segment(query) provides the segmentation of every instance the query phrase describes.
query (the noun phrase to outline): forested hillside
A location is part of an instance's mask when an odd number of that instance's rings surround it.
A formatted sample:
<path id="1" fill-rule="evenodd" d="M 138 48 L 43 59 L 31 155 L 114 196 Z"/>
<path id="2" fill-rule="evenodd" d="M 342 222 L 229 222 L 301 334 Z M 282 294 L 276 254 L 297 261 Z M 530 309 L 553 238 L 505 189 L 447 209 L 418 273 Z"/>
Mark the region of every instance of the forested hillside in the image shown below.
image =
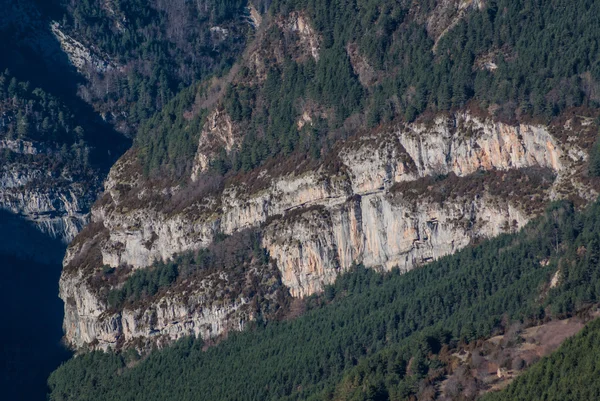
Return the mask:
<path id="1" fill-rule="evenodd" d="M 600 104 L 599 3 L 591 0 L 387 1 L 364 0 L 166 1 L 67 0 L 55 3 L 62 14 L 53 15 L 52 31 L 84 80 L 76 84 L 77 95 L 108 123 L 135 140 L 131 151 L 114 167 L 93 223 L 73 244 L 65 261 L 61 291 L 67 310 L 67 341 L 84 352 L 51 374 L 50 400 L 390 400 L 443 398 L 442 383 L 455 367 L 449 355 L 482 339 L 509 331 L 511 324 L 531 325 L 572 316 L 597 305 L 600 294 L 600 203 L 579 211 L 570 201 L 552 203 L 543 214 L 516 233 L 550 198 L 576 199 L 578 208 L 595 197 L 591 175 L 599 175 L 599 151 L 587 160 Z M 415 248 L 432 246 L 432 253 L 401 257 L 415 257 L 407 268 L 385 273 L 356 264 L 318 295 L 292 300 L 281 276 L 302 276 L 299 259 L 308 259 L 309 278 L 344 272 L 329 237 L 321 236 L 338 211 L 348 212 L 348 225 L 359 226 L 368 208 L 381 212 L 388 189 L 407 204 L 388 206 L 414 225 L 393 227 L 381 241 L 401 236 Z M 55 138 L 67 152 L 76 153 L 82 137 L 96 138 L 52 96 L 4 74 L 7 137 L 20 139 Z M 419 201 L 401 193 L 413 184 L 433 198 L 421 222 L 433 237 L 441 225 L 471 228 L 492 221 L 482 237 L 467 230 L 463 241 L 454 245 L 451 229 L 448 250 L 438 251 L 411 214 Z M 439 124 L 439 138 L 453 137 L 446 154 L 429 155 L 422 141 L 411 160 L 397 133 L 414 122 L 422 123 L 410 135 L 427 135 L 427 126 Z M 217 304 L 224 315 L 247 302 L 252 315 L 239 324 L 241 333 L 230 331 L 218 318 L 203 324 L 197 316 Z M 184 326 L 197 336 L 209 324 L 209 341 L 188 337 L 164 348 L 140 356 L 134 346 L 161 336 L 165 344 L 180 337 Z M 271 231 L 272 249 L 289 251 L 277 260 L 263 249 L 263 236 L 238 237 L 240 227 Z M 470 143 L 460 175 L 443 174 L 456 144 Z M 500 192 L 518 201 L 506 205 L 508 220 L 493 219 L 499 211 L 479 200 L 498 201 Z M 468 170 L 474 164 L 481 169 L 519 171 L 532 168 L 522 179 L 523 192 L 507 175 Z M 124 343 L 126 330 L 137 331 L 122 353 L 85 352 L 101 343 L 106 348 Z M 348 245 L 349 266 L 358 248 L 372 246 L 374 255 L 384 248 L 365 235 L 364 243 Z M 375 155 L 359 155 L 345 166 L 340 159 L 368 143 Z M 455 209 L 456 221 L 441 222 L 433 205 Z M 475 380 L 472 393 L 459 392 L 456 398 L 472 399 L 490 387 Z M 190 309 L 181 315 L 166 316 L 174 298 Z M 526 375 L 507 391 L 535 391 Z M 493 154 L 484 154 L 475 138 L 489 134 Z M 443 202 L 459 180 L 465 183 L 451 206 Z M 189 291 L 196 285 L 207 292 L 188 304 Z M 491 175 L 506 189 L 487 194 Z M 82 152 L 74 160 L 83 172 L 88 164 Z M 160 307 L 141 317 L 151 300 Z M 527 201 L 536 202 L 536 207 L 514 212 Z M 151 326 L 160 313 L 163 324 L 156 332 Z M 484 238 L 507 230 L 513 233 L 490 240 Z M 305 292 L 319 292 L 325 278 Z M 359 170 L 377 165 L 382 174 Z M 526 190 L 540 181 L 542 193 Z M 389 128 L 390 139 L 375 136 Z M 385 231 L 373 223 L 364 230 Z M 439 257 L 467 246 L 453 256 Z M 274 181 L 287 173 L 289 181 Z"/>
<path id="2" fill-rule="evenodd" d="M 529 323 L 572 315 L 585 306 L 596 303 L 599 295 L 600 205 L 596 203 L 583 213 L 575 212 L 569 204 L 555 204 L 541 218 L 528 226 L 520 234 L 502 236 L 403 275 L 396 271 L 384 275 L 361 267 L 342 277 L 321 296 L 307 299 L 305 315 L 295 320 L 263 325 L 258 321 L 254 328 L 238 334 L 232 334 L 219 345 L 205 349 L 202 340 L 187 339 L 138 361 L 134 351 L 120 355 L 95 352 L 70 360 L 50 377 L 51 400 L 105 400 L 130 399 L 182 400 L 203 398 L 215 400 L 302 399 L 336 399 L 369 400 L 404 399 L 417 393 L 422 380 L 436 381 L 441 379 L 439 372 L 445 366 L 438 354 L 443 348 L 489 336 L 506 329 L 507 322 L 518 321 Z M 558 287 L 550 288 L 550 280 L 558 268 L 561 279 Z"/>
<path id="3" fill-rule="evenodd" d="M 34 88 L 30 82 L 18 81 L 7 68 L 0 76 L 0 139 L 6 141 L 3 147 L 3 158 L 9 163 L 27 152 L 21 149 L 21 145 L 16 145 L 21 141 L 29 141 L 44 147 L 49 146 L 56 152 L 60 152 L 59 157 L 55 158 L 45 152 L 42 148 L 36 151 L 31 151 L 28 157 L 36 160 L 35 153 L 46 153 L 36 158 L 45 158 L 52 162 L 77 168 L 82 175 L 88 173 L 91 167 L 90 152 L 87 141 L 91 139 L 82 126 L 78 125 L 80 121 L 68 107 L 58 98 L 40 88 Z M 59 166 L 55 165 L 49 168 L 54 171 L 61 170 Z M 12 140 L 15 144 L 10 146 Z"/>
<path id="4" fill-rule="evenodd" d="M 92 50 L 92 60 L 79 68 L 89 81 L 79 89 L 81 97 L 95 106 L 96 111 L 105 115 L 126 132 L 135 135 L 135 126 L 160 110 L 181 90 L 195 82 L 223 72 L 232 65 L 245 46 L 246 36 L 252 29 L 251 24 L 244 19 L 247 13 L 245 0 L 189 1 L 138 0 L 122 2 L 97 0 L 64 0 L 64 15 L 59 21 L 59 29 L 79 41 Z"/>
<path id="5" fill-rule="evenodd" d="M 247 36 L 253 29 L 246 17 L 246 2 L 132 1 L 0 0 L 0 189 L 0 270 L 5 279 L 0 286 L 9 305 L 7 324 L 3 325 L 0 375 L 6 398 L 13 400 L 45 399 L 47 375 L 71 354 L 60 342 L 61 333 L 62 305 L 56 296 L 60 266 L 67 245 L 88 222 L 90 209 L 102 189 L 103 181 L 111 166 L 132 143 L 122 133 L 134 137 L 138 124 L 152 115 L 184 88 L 196 81 L 227 70 L 245 46 Z"/>
<path id="6" fill-rule="evenodd" d="M 295 1 L 277 0 L 272 4 L 254 43 L 240 63 L 241 67 L 233 81 L 225 80 L 227 90 L 221 102 L 244 136 L 234 148 L 214 151 L 213 168 L 220 173 L 248 171 L 277 156 L 306 155 L 314 159 L 325 157 L 332 144 L 365 127 L 374 127 L 394 121 L 412 121 L 424 113 L 469 108 L 508 121 L 549 121 L 566 110 L 581 108 L 593 114 L 599 103 L 600 64 L 595 38 L 600 30 L 598 2 L 555 0 L 543 2 L 528 0 L 467 1 L 460 3 L 429 1 L 415 3 L 410 1 L 384 2 L 361 0 L 332 1 L 328 0 Z M 158 157 L 176 146 L 153 144 L 173 142 L 163 129 L 145 129 L 146 135 L 138 144 L 144 155 L 141 160 L 148 171 L 164 171 L 173 168 L 177 176 L 194 148 L 184 140 L 176 142 L 182 147 L 190 146 L 190 150 L 170 151 L 168 157 Z M 175 110 L 176 119 L 199 105 L 186 93 Z M 306 32 L 289 32 L 295 18 L 302 18 L 309 26 Z M 174 132 L 194 131 L 193 126 L 186 128 L 177 123 Z M 306 42 L 310 42 L 312 57 L 306 55 Z M 171 112 L 159 117 L 168 123 Z M 148 140 L 153 145 L 147 156 Z"/>
<path id="7" fill-rule="evenodd" d="M 600 395 L 600 387 L 597 379 L 599 372 L 598 361 L 600 357 L 600 320 L 596 320 L 588 325 L 582 332 L 564 344 L 558 351 L 531 367 L 528 371 L 506 390 L 483 397 L 484 401 L 498 401 L 502 400 L 525 401 L 548 400 L 548 401 L 589 400 L 598 399 Z"/>

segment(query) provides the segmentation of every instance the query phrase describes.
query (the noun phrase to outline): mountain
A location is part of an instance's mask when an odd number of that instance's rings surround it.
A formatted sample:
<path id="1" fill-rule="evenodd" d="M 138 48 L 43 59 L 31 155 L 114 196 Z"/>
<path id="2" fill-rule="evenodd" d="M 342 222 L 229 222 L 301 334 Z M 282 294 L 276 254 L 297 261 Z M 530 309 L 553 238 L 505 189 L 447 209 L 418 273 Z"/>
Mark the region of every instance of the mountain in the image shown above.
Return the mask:
<path id="1" fill-rule="evenodd" d="M 538 357 L 547 355 L 596 315 L 596 202 L 600 185 L 598 7 L 593 0 L 472 0 L 382 1 L 362 0 L 173 0 L 54 0 L 9 2 L 0 21 L 1 49 L 0 74 L 0 199 L 3 245 L 8 251 L 47 262 L 59 260 L 67 243 L 59 285 L 64 307 L 64 343 L 80 355 L 52 374 L 50 399 L 197 399 L 329 399 L 472 399 L 507 385 Z M 538 334 L 566 326 L 552 343 Z"/>
<path id="2" fill-rule="evenodd" d="M 237 63 L 228 72 L 185 89 L 157 114 L 141 125 L 132 148 L 111 169 L 102 199 L 92 209 L 92 222 L 71 244 L 64 260 L 60 297 L 65 301 L 66 341 L 76 348 L 117 349 L 160 347 L 188 334 L 210 339 L 242 328 L 255 319 L 272 320 L 289 301 L 279 299 L 282 285 L 294 299 L 320 292 L 356 263 L 386 271 L 398 266 L 404 272 L 497 234 L 519 230 L 552 200 L 568 199 L 582 206 L 597 197 L 597 181 L 588 172 L 588 149 L 594 149 L 598 129 L 595 117 L 596 99 L 586 93 L 585 76 L 593 77 L 596 60 L 591 42 L 569 36 L 597 24 L 592 19 L 565 25 L 564 16 L 537 4 L 446 2 L 424 5 L 401 3 L 379 7 L 377 2 L 339 7 L 322 0 L 305 4 L 276 2 L 254 24 L 257 29 Z M 227 237 L 233 247 L 248 229 L 273 263 L 239 262 L 239 272 L 202 262 L 207 249 Z M 566 69 L 551 56 L 567 45 L 575 53 L 587 54 L 582 64 Z M 593 6 L 583 1 L 568 12 L 582 12 Z M 529 21 L 544 21 L 534 29 Z"/>
<path id="3" fill-rule="evenodd" d="M 600 221 L 600 205 L 595 203 L 583 212 L 576 212 L 570 203 L 554 204 L 517 234 L 505 234 L 406 273 L 396 268 L 385 275 L 358 265 L 343 275 L 321 295 L 295 300 L 293 311 L 303 310 L 303 316 L 265 325 L 257 323 L 240 333 L 231 332 L 219 343 L 186 337 L 173 345 L 144 356 L 132 349 L 121 353 L 89 352 L 70 361 L 54 372 L 50 379 L 51 400 L 97 399 L 163 400 L 225 399 L 246 400 L 267 399 L 304 400 L 473 399 L 498 384 L 497 371 L 522 369 L 530 363 L 534 378 L 551 370 L 546 359 L 534 364 L 536 358 L 555 349 L 565 338 L 581 329 L 584 323 L 598 315 L 599 241 L 597 227 Z M 514 383 L 538 383 L 527 372 Z M 529 326 L 548 332 L 545 336 L 522 332 Z M 580 371 L 591 366 L 587 363 L 581 367 L 565 363 L 563 368 Z M 521 342 L 533 355 L 517 353 Z M 483 340 L 503 333 L 506 340 Z M 582 319 L 563 320 L 577 313 Z M 562 370 L 552 373 L 560 377 Z"/>
<path id="4" fill-rule="evenodd" d="M 240 9 L 237 5 L 217 7 L 215 15 L 196 24 L 201 25 L 216 17 L 230 31 L 201 36 L 195 45 L 182 49 L 172 45 L 167 25 L 181 24 L 166 17 L 173 10 L 170 4 L 158 4 L 151 8 L 145 1 L 138 4 L 114 2 L 68 2 L 49 0 L 1 0 L 2 12 L 0 19 L 0 61 L 0 266 L 4 279 L 1 284 L 3 299 L 9 307 L 6 323 L 2 328 L 0 358 L 2 362 L 0 369 L 5 398 L 13 400 L 44 399 L 47 391 L 46 381 L 49 373 L 72 355 L 60 340 L 62 335 L 63 304 L 57 297 L 61 264 L 67 245 L 89 221 L 90 208 L 102 191 L 102 185 L 111 166 L 129 147 L 140 120 L 160 109 L 167 100 L 191 81 L 227 67 L 244 43 L 237 30 L 251 29 L 246 21 L 228 25 L 231 9 Z M 114 45 L 111 22 L 119 22 L 124 41 Z M 195 29 L 195 18 L 186 16 L 186 32 Z M 141 9 L 147 13 L 145 20 L 139 20 Z M 155 71 L 148 69 L 149 63 L 156 67 Z M 196 51 L 204 56 L 195 57 Z"/>
<path id="5" fill-rule="evenodd" d="M 48 18 L 32 1 L 9 2 L 0 25 L 3 54 L 0 79 L 0 150 L 3 154 L 0 169 L 0 206 L 4 216 L 0 233 L 3 239 L 1 251 L 36 259 L 42 263 L 60 263 L 65 247 L 88 221 L 88 213 L 101 188 L 103 179 L 112 164 L 128 145 L 127 141 L 94 113 L 90 106 L 76 96 L 76 84 L 81 80 L 51 33 Z M 39 233 L 31 233 L 31 227 Z"/>
<path id="6" fill-rule="evenodd" d="M 4 210 L 34 224 L 51 239 L 69 243 L 88 221 L 90 208 L 102 189 L 102 183 L 110 167 L 129 146 L 139 123 L 163 107 L 182 87 L 228 67 L 244 45 L 242 31 L 250 29 L 248 24 L 232 17 L 243 12 L 240 4 L 212 4 L 197 2 L 193 7 L 186 2 L 148 4 L 144 2 L 76 2 L 23 0 L 18 2 L 6 1 L 6 12 L 0 21 L 3 57 L 0 68 L 3 72 L 0 113 L 0 147 L 3 153 L 2 177 L 0 181 L 0 204 Z M 222 23 L 221 31 L 210 31 L 207 24 Z M 14 246 L 27 243 L 26 239 L 19 239 Z M 201 10 L 211 13 L 197 16 Z"/>

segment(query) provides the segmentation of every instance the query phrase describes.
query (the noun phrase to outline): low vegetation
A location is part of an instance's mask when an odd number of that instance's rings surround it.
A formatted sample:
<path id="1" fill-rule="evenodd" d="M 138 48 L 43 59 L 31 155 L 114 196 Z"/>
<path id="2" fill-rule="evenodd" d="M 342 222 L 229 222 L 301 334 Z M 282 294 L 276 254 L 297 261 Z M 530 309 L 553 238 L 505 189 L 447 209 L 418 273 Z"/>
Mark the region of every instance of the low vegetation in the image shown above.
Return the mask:
<path id="1" fill-rule="evenodd" d="M 550 401 L 579 400 L 590 400 L 597 399 L 600 395 L 600 384 L 597 379 L 599 373 L 598 362 L 600 355 L 600 320 L 594 320 L 581 333 L 569 340 L 556 352 L 542 360 L 531 368 L 504 391 L 490 394 L 482 399 L 486 401 L 523 401 L 546 400 Z"/>

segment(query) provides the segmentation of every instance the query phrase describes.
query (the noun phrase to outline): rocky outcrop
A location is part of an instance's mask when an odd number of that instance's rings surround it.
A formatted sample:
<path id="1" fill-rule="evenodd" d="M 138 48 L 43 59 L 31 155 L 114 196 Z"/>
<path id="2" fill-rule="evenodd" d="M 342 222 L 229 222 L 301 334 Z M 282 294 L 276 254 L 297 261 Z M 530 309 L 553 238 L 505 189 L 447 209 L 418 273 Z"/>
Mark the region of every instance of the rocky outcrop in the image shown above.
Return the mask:
<path id="1" fill-rule="evenodd" d="M 287 18 L 278 20 L 276 25 L 285 32 L 290 32 L 298 35 L 298 44 L 300 52 L 292 52 L 296 54 L 306 54 L 318 61 L 319 57 L 320 45 L 321 40 L 319 36 L 312 27 L 306 16 L 302 13 L 296 11 L 289 14 Z"/>
<path id="2" fill-rule="evenodd" d="M 253 28 L 257 29 L 261 26 L 262 22 L 262 17 L 258 10 L 255 8 L 253 4 L 249 4 L 247 8 L 248 15 L 247 18 L 248 22 Z"/>
<path id="3" fill-rule="evenodd" d="M 311 24 L 309 19 L 304 13 L 295 11 L 285 16 L 279 16 L 272 19 L 265 15 L 263 20 L 258 13 L 251 13 L 251 25 L 261 24 L 262 28 L 257 30 L 255 40 L 249 44 L 242 62 L 242 65 L 250 70 L 251 74 L 235 81 L 238 85 L 249 86 L 259 85 L 265 81 L 269 70 L 275 66 L 283 66 L 287 58 L 291 57 L 296 61 L 302 63 L 310 59 L 318 61 L 322 39 Z M 280 38 L 270 35 L 271 29 L 276 29 L 281 34 Z"/>
<path id="4" fill-rule="evenodd" d="M 466 176 L 479 170 L 521 168 L 533 165 L 552 168 L 562 177 L 566 171 L 564 163 L 573 163 L 545 128 L 529 126 L 508 126 L 504 124 L 486 124 L 468 117 L 458 123 L 460 127 L 448 126 L 454 123 L 447 119 L 440 119 L 432 126 L 417 125 L 373 137 L 361 138 L 338 152 L 345 170 L 332 174 L 321 169 L 301 175 L 273 178 L 268 187 L 250 194 L 243 185 L 226 188 L 223 193 L 204 198 L 187 210 L 173 215 L 166 215 L 157 208 L 138 208 L 124 212 L 120 205 L 119 194 L 114 191 L 122 177 L 118 176 L 119 167 L 113 170 L 107 183 L 108 191 L 115 202 L 94 211 L 94 217 L 108 228 L 112 239 L 103 246 L 104 263 L 116 267 L 122 264 L 144 267 L 156 259 L 164 259 L 193 247 L 205 246 L 216 232 L 228 234 L 249 227 L 265 223 L 269 217 L 284 215 L 291 210 L 316 205 L 330 206 L 343 203 L 352 195 L 367 195 L 372 192 L 384 191 L 397 182 L 412 180 L 425 176 L 453 172 L 459 176 Z M 209 206 L 200 207 L 201 204 L 220 203 L 220 213 L 213 211 Z M 159 236 L 150 247 L 141 247 L 155 235 Z"/>
<path id="5" fill-rule="evenodd" d="M 548 200 L 561 196 L 560 188 L 566 182 L 577 187 L 580 196 L 594 197 L 594 193 L 578 183 L 576 173 L 586 158 L 586 153 L 568 141 L 559 141 L 547 127 L 535 125 L 510 125 L 463 113 L 440 116 L 429 122 L 399 126 L 351 139 L 336 150 L 337 162 L 292 175 L 276 176 L 274 169 L 257 172 L 254 180 L 227 186 L 221 190 L 202 192 L 180 209 L 166 208 L 167 200 L 195 192 L 193 188 L 145 189 L 141 177 L 131 173 L 133 158 L 126 158 L 114 167 L 107 182 L 105 198 L 94 208 L 92 219 L 103 233 L 95 238 L 78 238 L 68 251 L 61 283 L 61 297 L 65 300 L 67 341 L 74 346 L 114 343 L 116 337 L 132 338 L 123 326 L 124 314 L 118 325 L 99 318 L 106 310 L 106 300 L 89 285 L 89 279 L 105 265 L 117 268 L 128 266 L 139 269 L 186 251 L 207 247 L 218 235 L 228 235 L 250 228 L 263 230 L 262 243 L 276 262 L 283 282 L 294 296 L 303 297 L 319 291 L 354 263 L 387 270 L 396 266 L 405 271 L 458 250 L 479 238 L 491 237 L 523 226 Z M 483 185 L 469 192 L 471 179 L 482 171 L 512 171 L 532 167 L 553 171 L 556 180 L 545 185 L 530 183 L 526 176 L 522 181 L 526 187 L 518 191 L 509 189 L 504 181 L 513 178 L 501 176 L 497 189 Z M 205 324 L 200 316 L 187 330 L 171 328 L 192 312 L 161 315 L 162 323 L 150 327 L 157 332 L 135 331 L 137 335 L 174 339 L 183 332 L 209 338 L 223 330 L 197 330 Z M 436 182 L 449 174 L 459 180 L 452 195 L 436 190 Z M 243 302 L 239 300 L 210 313 L 212 327 L 219 327 L 218 316 L 227 316 Z M 183 308 L 210 310 L 201 298 L 195 298 Z M 100 263 L 82 263 L 92 248 L 99 250 Z M 147 326 L 142 313 L 139 323 L 128 322 L 128 327 Z M 564 138 L 578 134 L 573 128 L 565 126 Z M 163 298 L 168 305 L 176 305 L 174 293 Z M 207 176 L 198 174 L 195 185 L 202 185 Z"/>
<path id="6" fill-rule="evenodd" d="M 64 324 L 65 334 L 73 346 L 80 348 L 85 347 L 104 349 L 120 349 L 126 347 L 136 347 L 141 350 L 153 345 L 164 346 L 182 337 L 192 335 L 207 339 L 224 334 L 231 330 L 240 331 L 254 318 L 256 308 L 251 305 L 254 296 L 247 292 L 238 293 L 231 296 L 228 286 L 232 281 L 249 283 L 254 280 L 260 281 L 267 290 L 266 298 L 274 298 L 281 287 L 273 284 L 277 282 L 272 272 L 251 269 L 242 277 L 235 277 L 231 272 L 225 271 L 212 274 L 200 280 L 184 282 L 184 288 L 176 287 L 149 300 L 145 303 L 127 306 L 120 310 L 107 308 L 107 304 L 94 293 L 87 284 L 76 276 L 71 276 L 62 281 L 60 295 L 66 302 Z"/>
<path id="7" fill-rule="evenodd" d="M 98 54 L 61 30 L 59 22 L 52 22 L 50 27 L 53 34 L 60 44 L 61 48 L 67 55 L 72 65 L 76 67 L 79 72 L 85 72 L 84 68 L 88 66 L 92 67 L 96 72 L 104 73 L 115 68 L 115 64 L 111 61 L 107 55 L 102 55 Z"/>
<path id="8" fill-rule="evenodd" d="M 358 76 L 360 82 L 363 86 L 368 87 L 375 83 L 377 80 L 377 73 L 373 67 L 370 64 L 367 58 L 361 55 L 357 43 L 349 43 L 346 47 L 346 51 L 348 55 L 355 74 Z"/>
<path id="9" fill-rule="evenodd" d="M 216 108 L 209 116 L 200 135 L 198 148 L 192 169 L 192 173 L 191 177 L 192 181 L 196 181 L 199 175 L 207 171 L 209 167 L 209 163 L 218 155 L 218 151 L 223 149 L 227 152 L 231 151 L 235 145 L 237 145 L 241 138 L 236 127 L 234 125 L 231 118 L 226 111 L 221 108 Z"/>
<path id="10" fill-rule="evenodd" d="M 0 140 L 0 151 L 5 149 L 17 154 L 36 155 L 44 152 L 44 147 L 40 144 L 30 141 L 18 139 L 12 140 L 8 139 Z"/>
<path id="11" fill-rule="evenodd" d="M 67 169 L 56 172 L 50 171 L 42 164 L 17 160 L 13 162 L 8 162 L 0 166 L 0 210 L 10 213 L 30 223 L 42 233 L 52 239 L 58 240 L 65 245 L 71 241 L 88 221 L 89 211 L 99 188 L 99 179 L 84 179 L 75 177 L 73 173 Z M 48 148 L 28 141 L 4 140 L 0 142 L 0 148 L 9 149 L 12 153 L 34 156 L 50 152 Z"/>
<path id="12" fill-rule="evenodd" d="M 432 50 L 435 54 L 440 40 L 460 22 L 471 10 L 482 10 L 485 4 L 483 0 L 444 0 L 439 1 L 432 13 L 428 16 L 426 26 L 429 35 L 434 39 L 435 43 Z"/>

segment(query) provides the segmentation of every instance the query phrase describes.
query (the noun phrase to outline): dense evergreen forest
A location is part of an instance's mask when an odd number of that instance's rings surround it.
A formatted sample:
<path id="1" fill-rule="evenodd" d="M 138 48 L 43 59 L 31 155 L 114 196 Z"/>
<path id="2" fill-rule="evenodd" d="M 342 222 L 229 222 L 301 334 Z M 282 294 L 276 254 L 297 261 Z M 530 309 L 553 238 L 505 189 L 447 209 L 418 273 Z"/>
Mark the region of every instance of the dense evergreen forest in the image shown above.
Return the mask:
<path id="1" fill-rule="evenodd" d="M 59 99 L 39 88 L 35 88 L 28 82 L 20 81 L 7 70 L 0 74 L 0 107 L 3 113 L 1 125 L 3 136 L 9 139 L 18 139 L 44 141 L 71 144 L 84 137 L 84 129 L 75 122 L 73 114 Z"/>
<path id="2" fill-rule="evenodd" d="M 6 163 L 19 162 L 28 164 L 40 163 L 50 171 L 56 172 L 68 168 L 80 176 L 93 175 L 93 169 L 105 165 L 114 158 L 106 153 L 107 144 L 101 142 L 111 138 L 101 127 L 79 115 L 60 98 L 38 87 L 34 87 L 29 81 L 18 80 L 8 69 L 0 74 L 0 140 L 8 141 L 2 148 L 0 156 Z M 34 150 L 22 151 L 16 141 L 32 142 Z M 7 143 L 15 143 L 14 147 Z M 82 127 L 87 127 L 89 131 Z"/>
<path id="3" fill-rule="evenodd" d="M 597 302 L 600 295 L 600 204 L 594 204 L 583 212 L 575 212 L 569 203 L 553 204 L 543 217 L 529 224 L 519 234 L 505 235 L 472 247 L 406 274 L 395 271 L 383 274 L 357 266 L 355 270 L 343 276 L 321 296 L 306 300 L 306 313 L 296 320 L 256 324 L 246 332 L 232 334 L 220 344 L 205 350 L 202 340 L 188 338 L 139 360 L 135 352 L 120 354 L 93 352 L 71 360 L 55 371 L 49 380 L 52 400 L 114 400 L 121 399 L 192 400 L 197 398 L 216 400 L 311 399 L 371 400 L 404 399 L 417 392 L 419 383 L 443 364 L 437 355 L 443 347 L 461 342 L 465 343 L 501 332 L 510 321 L 536 322 L 551 318 L 570 316 L 583 307 Z M 561 285 L 549 289 L 549 280 L 558 268 L 561 272 Z"/>
<path id="4" fill-rule="evenodd" d="M 600 22 L 594 17 L 600 13 L 600 4 L 592 0 L 569 1 L 565 0 L 494 0 L 485 2 L 482 7 L 446 18 L 428 19 L 441 6 L 434 0 L 419 2 L 418 8 L 413 1 L 384 2 L 369 0 L 275 0 L 269 10 L 270 19 L 277 21 L 295 11 L 307 16 L 319 39 L 319 58 L 299 57 L 294 37 L 274 23 L 266 27 L 260 42 L 266 77 L 259 80 L 255 65 L 242 63 L 237 78 L 229 84 L 223 102 L 228 113 L 245 134 L 241 145 L 228 154 L 224 151 L 212 164 L 218 174 L 250 170 L 277 155 L 299 154 L 314 159 L 322 158 L 335 142 L 366 126 L 373 127 L 395 121 L 412 121 L 427 111 L 438 112 L 474 107 L 507 121 L 533 119 L 548 121 L 565 110 L 579 107 L 596 109 L 600 101 L 600 59 L 596 38 L 600 28 Z M 163 127 L 183 118 L 184 113 L 192 108 L 195 97 L 184 93 L 175 108 L 156 117 L 164 123 L 144 128 L 138 142 L 146 172 L 159 172 L 179 176 L 185 171 L 196 140 L 198 123 L 177 122 L 167 136 Z M 298 130 L 297 122 L 305 110 L 313 111 L 313 122 Z M 362 60 L 368 74 L 362 77 L 354 58 Z"/>
<path id="5" fill-rule="evenodd" d="M 128 131 L 128 126 L 135 126 L 163 108 L 176 94 L 192 83 L 229 68 L 244 48 L 249 25 L 242 22 L 246 5 L 246 0 L 193 1 L 179 0 L 139 0 L 127 1 L 79 0 L 63 0 L 64 15 L 59 21 L 61 29 L 97 51 L 96 56 L 102 66 L 85 65 L 85 73 L 89 82 L 81 88 L 80 95 L 94 106 L 98 112 L 116 116 L 126 116 L 124 129 Z"/>

